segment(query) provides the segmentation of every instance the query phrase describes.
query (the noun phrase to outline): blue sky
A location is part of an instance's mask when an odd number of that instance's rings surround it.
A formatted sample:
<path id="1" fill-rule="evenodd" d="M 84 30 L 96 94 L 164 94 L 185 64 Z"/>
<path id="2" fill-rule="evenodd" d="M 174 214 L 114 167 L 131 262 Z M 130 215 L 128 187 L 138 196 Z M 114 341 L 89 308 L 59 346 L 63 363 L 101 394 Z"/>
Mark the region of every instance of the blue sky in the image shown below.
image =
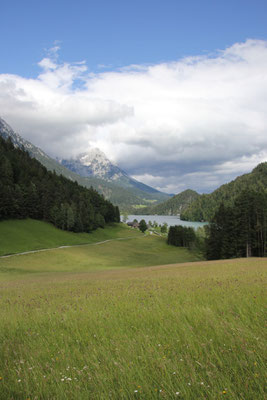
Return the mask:
<path id="1" fill-rule="evenodd" d="M 66 0 L 28 1 L 1 0 L 0 45 L 0 116 L 24 137 L 54 157 L 69 158 L 95 147 L 105 152 L 110 159 L 135 178 L 162 191 L 176 193 L 189 188 L 202 192 L 209 192 L 239 175 L 250 171 L 259 163 L 267 160 L 267 1 L 165 0 L 126 0 L 70 1 Z"/>
<path id="2" fill-rule="evenodd" d="M 156 63 L 167 61 L 173 61 L 185 56 L 203 54 L 227 47 L 234 43 L 244 41 L 248 38 L 267 39 L 267 0 L 250 1 L 246 0 L 186 0 L 79 0 L 75 1 L 63 0 L 1 0 L 1 14 L 0 37 L 1 59 L 0 72 L 19 74 L 25 76 L 36 76 L 38 72 L 37 62 L 44 56 L 45 50 L 53 46 L 55 41 L 59 41 L 61 48 L 60 57 L 70 62 L 85 60 L 90 70 L 97 71 L 99 65 L 105 65 L 111 69 L 131 64 Z"/>

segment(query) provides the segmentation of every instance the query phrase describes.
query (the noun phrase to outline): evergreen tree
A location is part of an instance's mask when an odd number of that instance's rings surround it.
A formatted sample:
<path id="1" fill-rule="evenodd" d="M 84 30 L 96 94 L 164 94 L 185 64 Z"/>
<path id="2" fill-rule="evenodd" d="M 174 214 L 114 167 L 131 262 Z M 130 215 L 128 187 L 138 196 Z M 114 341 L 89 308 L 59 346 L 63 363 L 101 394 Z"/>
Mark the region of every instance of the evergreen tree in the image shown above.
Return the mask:
<path id="1" fill-rule="evenodd" d="M 144 233 L 147 229 L 147 225 L 144 219 L 142 219 L 139 224 L 139 229 L 142 230 L 140 231 Z"/>

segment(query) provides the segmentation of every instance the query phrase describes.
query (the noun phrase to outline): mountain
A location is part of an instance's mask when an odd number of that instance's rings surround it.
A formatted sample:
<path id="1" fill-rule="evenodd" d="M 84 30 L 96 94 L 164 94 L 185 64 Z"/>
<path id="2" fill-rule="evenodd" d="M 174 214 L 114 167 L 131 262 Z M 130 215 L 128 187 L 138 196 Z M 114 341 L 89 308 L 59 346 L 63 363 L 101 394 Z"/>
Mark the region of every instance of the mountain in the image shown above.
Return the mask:
<path id="1" fill-rule="evenodd" d="M 97 148 L 94 148 L 86 153 L 82 153 L 74 159 L 66 159 L 58 160 L 61 164 L 70 170 L 84 177 L 94 177 L 102 179 L 108 182 L 114 183 L 119 186 L 126 189 L 136 189 L 141 190 L 147 193 L 151 193 L 157 196 L 158 199 L 163 200 L 170 196 L 157 190 L 136 180 L 132 178 L 124 171 L 117 166 L 111 163 L 111 162 L 102 151 Z"/>
<path id="2" fill-rule="evenodd" d="M 60 229 L 78 232 L 90 232 L 99 227 L 104 228 L 105 224 L 107 223 L 120 221 L 120 216 L 119 209 L 103 198 L 98 192 L 91 188 L 86 188 L 61 175 L 59 176 L 49 171 L 37 160 L 29 155 L 29 153 L 19 147 L 14 147 L 13 143 L 8 139 L 0 138 L 0 220 L 11 219 L 20 219 L 31 218 L 50 222 Z"/>
<path id="3" fill-rule="evenodd" d="M 39 148 L 23 138 L 10 127 L 4 120 L 0 118 L 0 135 L 5 139 L 10 138 L 15 147 L 23 148 L 28 151 L 31 157 L 34 157 L 50 171 L 55 171 L 57 175 L 62 175 L 67 178 L 78 182 L 79 184 L 88 188 L 92 187 L 100 193 L 114 204 L 119 206 L 121 210 L 126 210 L 132 207 L 140 207 L 148 205 L 152 203 L 157 203 L 164 200 L 170 196 L 160 192 L 141 183 L 136 181 L 136 185 L 125 184 L 124 186 L 115 182 L 111 179 L 103 179 L 92 175 L 82 176 L 65 167 L 63 162 L 60 163 L 50 157 L 43 151 Z M 127 176 L 122 176 L 118 179 L 127 183 L 127 179 L 132 180 Z M 115 177 L 115 169 L 112 176 Z M 76 172 L 80 172 L 78 168 Z M 82 164 L 80 161 L 78 165 Z"/>
<path id="4" fill-rule="evenodd" d="M 252 172 L 238 177 L 229 183 L 223 185 L 210 194 L 205 194 L 201 195 L 193 202 L 189 206 L 181 215 L 181 219 L 195 221 L 210 221 L 222 202 L 226 206 L 233 206 L 235 200 L 242 192 L 250 189 L 257 191 L 263 190 L 263 191 L 267 192 L 267 161 L 258 165 Z"/>
<path id="5" fill-rule="evenodd" d="M 157 205 L 149 206 L 137 211 L 142 215 L 180 215 L 184 210 L 188 208 L 188 206 L 200 196 L 197 192 L 192 190 L 188 189 L 176 195 L 164 202 Z"/>

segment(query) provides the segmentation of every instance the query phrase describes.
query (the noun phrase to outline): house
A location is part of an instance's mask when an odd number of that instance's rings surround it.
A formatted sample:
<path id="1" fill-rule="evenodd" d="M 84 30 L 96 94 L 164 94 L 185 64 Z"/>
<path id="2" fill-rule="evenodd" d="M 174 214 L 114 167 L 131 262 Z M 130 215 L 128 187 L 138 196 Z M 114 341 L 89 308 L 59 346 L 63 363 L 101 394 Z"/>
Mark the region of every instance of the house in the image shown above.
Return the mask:
<path id="1" fill-rule="evenodd" d="M 127 225 L 134 228 L 139 228 L 139 223 L 134 221 L 132 222 L 127 222 Z"/>

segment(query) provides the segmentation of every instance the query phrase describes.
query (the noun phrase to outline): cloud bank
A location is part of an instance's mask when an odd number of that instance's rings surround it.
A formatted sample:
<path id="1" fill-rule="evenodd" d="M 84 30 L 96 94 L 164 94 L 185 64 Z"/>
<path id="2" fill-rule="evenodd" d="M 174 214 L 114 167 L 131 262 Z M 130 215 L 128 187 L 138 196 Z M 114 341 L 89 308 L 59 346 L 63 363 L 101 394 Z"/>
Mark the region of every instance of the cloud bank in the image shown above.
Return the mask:
<path id="1" fill-rule="evenodd" d="M 39 146 L 52 156 L 65 157 L 74 156 L 91 147 L 99 147 L 110 159 L 137 179 L 164 191 L 177 193 L 189 187 L 202 192 L 208 192 L 236 176 L 249 171 L 259 163 L 267 159 L 267 40 L 248 40 L 207 56 L 189 57 L 173 62 L 147 66 L 135 65 L 111 72 L 92 73 L 88 71 L 85 62 L 73 63 L 59 63 L 57 55 L 58 47 L 54 48 L 39 64 L 41 71 L 37 78 L 30 79 L 8 74 L 0 74 L 0 116 L 27 139 Z"/>

